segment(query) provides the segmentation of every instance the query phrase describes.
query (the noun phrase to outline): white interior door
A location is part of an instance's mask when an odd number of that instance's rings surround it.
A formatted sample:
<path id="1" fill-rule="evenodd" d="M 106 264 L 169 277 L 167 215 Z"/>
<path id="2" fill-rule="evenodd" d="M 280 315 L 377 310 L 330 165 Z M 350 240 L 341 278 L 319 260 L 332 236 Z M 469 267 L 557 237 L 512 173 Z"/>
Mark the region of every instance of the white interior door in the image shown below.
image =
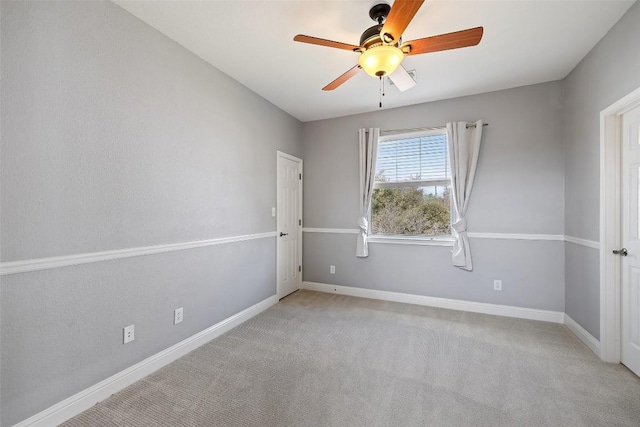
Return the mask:
<path id="1" fill-rule="evenodd" d="M 640 106 L 622 116 L 622 124 L 623 186 L 622 190 L 623 204 L 623 221 L 622 240 L 624 249 L 619 252 L 623 256 L 622 267 L 622 290 L 621 294 L 622 326 L 621 336 L 622 340 L 621 362 L 638 375 L 640 375 L 640 219 Z"/>
<path id="2" fill-rule="evenodd" d="M 302 281 L 302 160 L 278 151 L 277 156 L 277 283 L 277 292 L 278 298 L 282 298 L 299 289 Z"/>

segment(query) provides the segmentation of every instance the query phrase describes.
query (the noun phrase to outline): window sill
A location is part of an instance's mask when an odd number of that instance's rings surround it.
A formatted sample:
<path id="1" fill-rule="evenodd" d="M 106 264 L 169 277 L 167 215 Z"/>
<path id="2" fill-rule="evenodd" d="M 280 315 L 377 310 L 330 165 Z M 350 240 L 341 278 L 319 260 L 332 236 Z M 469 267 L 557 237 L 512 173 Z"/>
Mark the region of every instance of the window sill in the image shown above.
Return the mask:
<path id="1" fill-rule="evenodd" d="M 431 246 L 445 246 L 452 247 L 454 242 L 453 238 L 444 236 L 436 237 L 425 237 L 417 236 L 413 237 L 403 236 L 394 236 L 372 235 L 367 238 L 368 243 L 381 244 L 412 245 Z"/>

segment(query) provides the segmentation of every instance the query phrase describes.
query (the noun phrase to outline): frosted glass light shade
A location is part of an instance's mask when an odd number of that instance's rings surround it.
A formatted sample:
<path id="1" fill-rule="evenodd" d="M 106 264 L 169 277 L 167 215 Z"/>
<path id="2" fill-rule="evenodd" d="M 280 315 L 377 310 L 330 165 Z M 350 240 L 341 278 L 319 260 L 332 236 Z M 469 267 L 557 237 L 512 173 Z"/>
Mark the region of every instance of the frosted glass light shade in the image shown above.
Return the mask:
<path id="1" fill-rule="evenodd" d="M 391 74 L 395 71 L 402 61 L 404 56 L 402 50 L 397 47 L 388 45 L 381 45 L 369 49 L 362 53 L 359 59 L 359 65 L 370 75 L 374 77 L 378 77 Z"/>

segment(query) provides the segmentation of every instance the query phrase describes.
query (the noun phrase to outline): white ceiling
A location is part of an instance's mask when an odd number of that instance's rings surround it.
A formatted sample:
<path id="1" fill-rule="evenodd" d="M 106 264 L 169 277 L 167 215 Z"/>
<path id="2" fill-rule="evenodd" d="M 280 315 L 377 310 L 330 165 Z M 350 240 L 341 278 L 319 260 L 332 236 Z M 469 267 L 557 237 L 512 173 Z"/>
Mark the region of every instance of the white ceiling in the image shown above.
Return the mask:
<path id="1" fill-rule="evenodd" d="M 183 1 L 128 1 L 116 0 L 117 4 L 301 121 L 308 121 L 378 110 L 379 81 L 362 72 L 334 91 L 324 93 L 321 88 L 357 63 L 358 53 L 294 42 L 295 34 L 305 34 L 357 45 L 362 31 L 375 24 L 368 16 L 369 7 L 382 1 Z M 418 85 L 403 94 L 393 87 L 386 89 L 384 109 L 561 79 L 565 77 L 631 6 L 633 1 L 608 0 L 602 1 L 547 0 L 527 1 L 502 0 L 490 1 L 439 1 L 427 0 L 402 36 L 405 41 L 480 26 L 484 26 L 484 36 L 479 46 L 449 51 L 406 57 L 403 64 L 407 70 L 416 69 Z"/>

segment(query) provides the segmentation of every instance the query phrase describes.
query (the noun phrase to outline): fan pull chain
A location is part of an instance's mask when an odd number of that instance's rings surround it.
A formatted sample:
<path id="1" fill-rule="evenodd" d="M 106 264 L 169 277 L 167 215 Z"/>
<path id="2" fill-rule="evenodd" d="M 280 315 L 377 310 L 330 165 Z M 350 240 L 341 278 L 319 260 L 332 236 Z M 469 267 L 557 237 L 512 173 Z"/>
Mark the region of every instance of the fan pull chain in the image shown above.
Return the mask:
<path id="1" fill-rule="evenodd" d="M 382 97 L 386 96 L 385 95 L 385 89 L 383 76 L 381 76 L 379 77 L 380 81 L 380 91 L 379 108 L 382 108 Z"/>

